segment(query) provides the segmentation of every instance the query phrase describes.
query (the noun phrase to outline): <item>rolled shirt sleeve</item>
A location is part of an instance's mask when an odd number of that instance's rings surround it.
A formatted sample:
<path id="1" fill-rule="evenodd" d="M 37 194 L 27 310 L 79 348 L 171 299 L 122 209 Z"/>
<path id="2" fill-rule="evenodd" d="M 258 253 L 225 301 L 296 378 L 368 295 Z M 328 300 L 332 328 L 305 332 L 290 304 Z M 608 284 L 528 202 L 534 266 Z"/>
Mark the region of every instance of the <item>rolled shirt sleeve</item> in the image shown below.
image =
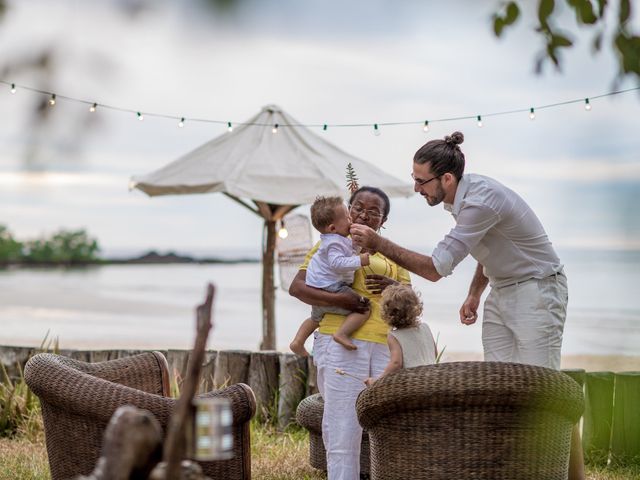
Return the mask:
<path id="1" fill-rule="evenodd" d="M 353 272 L 354 271 L 361 267 L 361 260 L 359 255 L 354 255 L 352 248 L 342 243 L 335 242 L 330 245 L 327 250 L 327 256 L 330 267 L 335 271 L 341 273 Z"/>
<path id="2" fill-rule="evenodd" d="M 485 205 L 466 205 L 460 211 L 456 219 L 456 225 L 435 248 L 432 254 L 433 265 L 440 276 L 445 277 L 451 274 L 455 268 L 475 247 L 479 245 L 488 231 L 499 222 L 500 218 L 499 214 L 491 208 Z"/>

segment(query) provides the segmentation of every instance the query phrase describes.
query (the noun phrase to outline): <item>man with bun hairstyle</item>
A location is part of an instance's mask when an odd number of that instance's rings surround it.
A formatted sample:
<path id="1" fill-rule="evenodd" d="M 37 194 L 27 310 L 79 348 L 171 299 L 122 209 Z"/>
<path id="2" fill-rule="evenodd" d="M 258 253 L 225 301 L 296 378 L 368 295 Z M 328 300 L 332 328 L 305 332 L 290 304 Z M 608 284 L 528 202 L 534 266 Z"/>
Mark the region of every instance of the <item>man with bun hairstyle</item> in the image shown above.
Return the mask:
<path id="1" fill-rule="evenodd" d="M 431 256 L 412 251 L 395 244 L 364 225 L 353 224 L 350 230 L 354 244 L 379 252 L 408 270 L 434 282 L 451 274 L 455 268 L 467 255 L 471 255 L 478 263 L 466 298 L 459 312 L 461 322 L 467 326 L 476 322 L 481 297 L 488 284 L 492 287 L 484 305 L 482 338 L 485 360 L 531 364 L 556 369 L 560 368 L 562 338 L 568 300 L 567 280 L 562 265 L 540 221 L 533 211 L 519 195 L 496 180 L 479 174 L 464 173 L 465 157 L 460 147 L 464 140 L 463 134 L 457 131 L 442 139 L 430 140 L 416 152 L 413 159 L 414 190 L 422 195 L 431 207 L 444 202 L 444 208 L 456 219 L 456 225 L 437 245 Z M 569 479 L 585 478 L 578 433 L 575 428 Z"/>

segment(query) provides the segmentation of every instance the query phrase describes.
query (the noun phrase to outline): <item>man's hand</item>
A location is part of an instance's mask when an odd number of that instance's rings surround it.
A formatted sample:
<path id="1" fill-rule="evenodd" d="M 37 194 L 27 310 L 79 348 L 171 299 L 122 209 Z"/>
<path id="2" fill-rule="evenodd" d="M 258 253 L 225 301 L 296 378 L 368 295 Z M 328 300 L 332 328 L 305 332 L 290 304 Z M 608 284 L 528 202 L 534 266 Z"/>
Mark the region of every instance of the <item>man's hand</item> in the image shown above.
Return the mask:
<path id="1" fill-rule="evenodd" d="M 374 230 L 369 227 L 365 225 L 357 224 L 352 224 L 350 228 L 350 232 L 353 243 L 358 246 L 370 249 L 376 251 L 379 244 L 380 238 L 378 234 Z"/>
<path id="2" fill-rule="evenodd" d="M 480 301 L 480 297 L 471 295 L 469 295 L 466 299 L 459 311 L 461 324 L 470 325 L 475 323 L 478 317 L 477 311 L 479 306 Z"/>
<path id="3" fill-rule="evenodd" d="M 342 293 L 336 293 L 336 306 L 358 313 L 364 313 L 368 311 L 370 307 L 370 300 L 353 292 L 344 292 Z"/>
<path id="4" fill-rule="evenodd" d="M 381 294 L 387 286 L 398 284 L 398 282 L 386 276 L 377 274 L 366 274 L 365 284 L 366 288 L 370 293 L 375 294 Z"/>

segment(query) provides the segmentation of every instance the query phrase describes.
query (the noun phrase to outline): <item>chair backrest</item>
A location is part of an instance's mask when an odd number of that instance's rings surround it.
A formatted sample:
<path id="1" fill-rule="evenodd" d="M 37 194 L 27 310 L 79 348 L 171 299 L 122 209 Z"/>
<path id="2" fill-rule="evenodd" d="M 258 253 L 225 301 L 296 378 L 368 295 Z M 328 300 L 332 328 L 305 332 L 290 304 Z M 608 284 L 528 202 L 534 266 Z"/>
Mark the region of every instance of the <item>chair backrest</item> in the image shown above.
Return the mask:
<path id="1" fill-rule="evenodd" d="M 410 368 L 384 377 L 360 394 L 356 406 L 359 421 L 369 433 L 371 448 L 371 473 L 373 479 L 448 479 L 452 478 L 533 479 L 537 480 L 567 478 L 572 426 L 578 421 L 584 407 L 583 392 L 576 382 L 563 373 L 546 368 L 520 364 L 491 362 L 456 362 Z"/>
<path id="2" fill-rule="evenodd" d="M 52 354 L 40 354 L 31 358 L 25 367 L 25 379 L 29 387 L 40 398 L 45 431 L 45 437 L 52 479 L 67 479 L 80 474 L 86 475 L 92 471 L 100 454 L 104 431 L 115 410 L 122 405 L 132 405 L 150 411 L 158 420 L 165 435 L 167 423 L 177 400 L 166 397 L 169 391 L 167 362 L 160 352 L 148 352 L 139 355 L 93 364 L 83 362 Z M 203 396 L 225 396 L 231 399 L 234 424 L 234 459 L 217 462 L 202 462 L 203 469 L 207 475 L 217 475 L 225 478 L 250 479 L 249 429 L 248 422 L 255 412 L 255 400 L 249 386 L 237 384 L 220 391 L 208 393 Z"/>

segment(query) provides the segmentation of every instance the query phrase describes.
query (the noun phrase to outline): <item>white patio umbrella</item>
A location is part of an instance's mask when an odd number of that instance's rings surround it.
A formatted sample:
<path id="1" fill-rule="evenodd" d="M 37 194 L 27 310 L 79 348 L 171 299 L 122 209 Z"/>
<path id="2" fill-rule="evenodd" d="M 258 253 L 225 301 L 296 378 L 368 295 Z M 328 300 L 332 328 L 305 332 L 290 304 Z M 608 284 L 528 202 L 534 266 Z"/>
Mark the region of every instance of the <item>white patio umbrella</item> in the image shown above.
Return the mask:
<path id="1" fill-rule="evenodd" d="M 408 196 L 413 192 L 412 186 L 389 175 L 373 165 L 341 150 L 300 124 L 277 106 L 269 105 L 248 121 L 239 125 L 231 132 L 223 134 L 156 171 L 143 175 L 132 177 L 132 186 L 152 196 L 161 195 L 221 192 L 264 219 L 266 238 L 262 246 L 263 274 L 262 298 L 263 314 L 263 338 L 260 349 L 275 349 L 274 284 L 273 271 L 276 236 L 276 224 L 286 213 L 303 204 L 312 203 L 317 195 L 346 195 L 345 171 L 348 163 L 352 164 L 361 185 L 371 185 L 382 189 L 390 196 Z"/>

